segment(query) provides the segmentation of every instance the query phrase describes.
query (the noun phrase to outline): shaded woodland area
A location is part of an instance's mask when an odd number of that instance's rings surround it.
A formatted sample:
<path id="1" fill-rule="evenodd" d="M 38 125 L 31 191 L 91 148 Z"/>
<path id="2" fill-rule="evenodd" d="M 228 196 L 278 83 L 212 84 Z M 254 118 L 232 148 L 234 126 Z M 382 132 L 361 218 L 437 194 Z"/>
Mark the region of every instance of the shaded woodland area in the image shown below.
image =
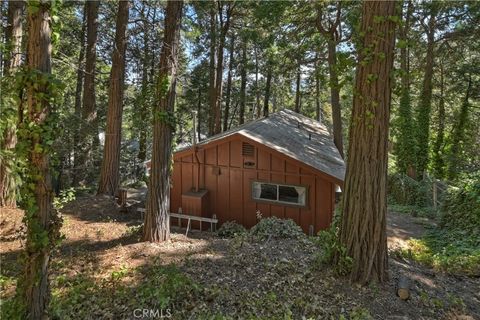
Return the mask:
<path id="1" fill-rule="evenodd" d="M 1 1 L 1 44 L 0 138 L 1 316 L 6 319 L 134 319 L 134 309 L 168 311 L 168 318 L 225 319 L 287 318 L 383 319 L 390 315 L 429 319 L 474 319 L 480 316 L 480 89 L 480 3 L 476 1 L 171 1 L 141 0 L 119 1 Z M 258 224 L 249 230 L 233 222 L 223 224 L 217 232 L 192 234 L 190 238 L 169 224 L 171 173 L 174 150 L 270 115 L 287 108 L 324 124 L 347 167 L 342 192 L 331 226 L 314 236 L 306 236 L 294 222 L 258 215 Z M 127 207 L 114 204 L 122 189 L 132 195 Z M 407 291 L 406 297 L 398 293 L 398 286 Z M 135 209 L 146 208 L 143 217 Z"/>

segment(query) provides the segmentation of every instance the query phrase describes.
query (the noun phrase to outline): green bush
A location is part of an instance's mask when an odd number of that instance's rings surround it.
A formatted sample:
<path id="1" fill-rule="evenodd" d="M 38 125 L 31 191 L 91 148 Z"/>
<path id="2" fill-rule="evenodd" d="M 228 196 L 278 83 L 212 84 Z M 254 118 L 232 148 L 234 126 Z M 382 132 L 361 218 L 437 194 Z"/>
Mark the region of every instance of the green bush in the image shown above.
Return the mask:
<path id="1" fill-rule="evenodd" d="M 67 189 L 61 190 L 58 196 L 54 197 L 53 202 L 53 204 L 56 209 L 60 209 L 62 208 L 68 203 L 75 200 L 76 198 L 76 190 L 73 188 L 69 188 Z"/>
<path id="2" fill-rule="evenodd" d="M 221 227 L 219 229 L 217 233 L 219 237 L 226 238 L 232 238 L 239 235 L 246 234 L 247 230 L 241 225 L 234 221 L 228 221 L 224 223 L 223 223 Z"/>
<path id="3" fill-rule="evenodd" d="M 457 187 L 452 187 L 448 189 L 441 210 L 441 227 L 447 229 L 455 229 L 467 231 L 470 234 L 480 234 L 480 172 L 463 178 L 461 184 Z"/>
<path id="4" fill-rule="evenodd" d="M 268 217 L 260 220 L 255 226 L 251 228 L 250 233 L 253 237 L 263 240 L 272 239 L 300 239 L 305 237 L 305 234 L 301 228 L 291 219 L 282 219 L 275 217 Z"/>
<path id="5" fill-rule="evenodd" d="M 353 259 L 346 254 L 346 248 L 339 242 L 339 227 L 341 215 L 341 210 L 337 209 L 334 215 L 334 218 L 331 226 L 327 229 L 318 232 L 318 236 L 315 240 L 320 249 L 318 254 L 316 254 L 315 261 L 317 265 L 333 265 L 333 268 L 336 274 L 341 275 L 345 275 L 349 273 L 353 265 Z M 333 261 L 336 256 L 337 261 Z"/>

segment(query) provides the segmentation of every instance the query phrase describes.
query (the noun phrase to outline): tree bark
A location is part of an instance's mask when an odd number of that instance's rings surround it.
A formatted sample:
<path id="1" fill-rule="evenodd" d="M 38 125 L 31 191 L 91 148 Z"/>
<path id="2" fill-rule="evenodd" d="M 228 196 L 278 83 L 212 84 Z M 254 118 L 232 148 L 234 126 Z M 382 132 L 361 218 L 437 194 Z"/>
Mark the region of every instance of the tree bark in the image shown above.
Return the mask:
<path id="1" fill-rule="evenodd" d="M 414 157 L 415 159 L 415 137 L 413 134 L 414 128 L 412 116 L 410 92 L 410 85 L 408 56 L 409 54 L 408 33 L 410 28 L 410 19 L 413 8 L 412 2 L 408 1 L 407 9 L 404 21 L 404 27 L 400 29 L 400 36 L 404 43 L 400 50 L 401 87 L 398 122 L 399 120 L 399 134 L 396 147 L 397 162 L 400 172 L 405 173 L 412 178 L 416 177 Z"/>
<path id="2" fill-rule="evenodd" d="M 343 146 L 343 138 L 342 119 L 341 114 L 340 93 L 340 89 L 337 70 L 336 47 L 337 43 L 333 38 L 333 34 L 328 41 L 328 59 L 330 82 L 331 99 L 334 142 L 342 158 L 344 157 Z"/>
<path id="3" fill-rule="evenodd" d="M 258 50 L 257 45 L 258 44 L 254 43 L 255 67 L 255 90 L 256 102 L 255 104 L 256 108 L 254 111 L 254 118 L 260 118 L 261 114 L 260 103 L 260 93 L 258 75 L 259 77 L 259 65 Z"/>
<path id="4" fill-rule="evenodd" d="M 83 169 L 76 168 L 77 171 L 84 173 L 88 162 L 92 157 L 92 153 L 95 143 L 94 141 L 98 139 L 98 131 L 96 117 L 95 79 L 96 65 L 96 49 L 98 25 L 98 19 L 99 1 L 88 0 L 86 1 L 87 11 L 87 33 L 86 56 L 85 66 L 84 87 L 82 113 L 82 125 L 80 129 L 80 147 L 82 151 L 80 154 L 79 165 L 83 167 Z M 93 140 L 86 141 L 91 138 Z"/>
<path id="5" fill-rule="evenodd" d="M 8 1 L 7 25 L 5 31 L 5 42 L 7 46 L 7 53 L 4 58 L 4 75 L 7 76 L 12 70 L 12 74 L 15 69 L 17 69 L 21 65 L 22 51 L 22 39 L 23 35 L 22 18 L 25 2 L 23 1 Z"/>
<path id="6" fill-rule="evenodd" d="M 42 95 L 48 97 L 53 93 L 49 81 L 34 81 L 26 85 L 28 111 L 24 122 L 20 124 L 23 128 L 25 136 L 21 138 L 28 144 L 29 151 L 27 156 L 28 166 L 26 174 L 31 183 L 33 188 L 21 194 L 26 198 L 32 197 L 33 204 L 27 208 L 26 218 L 27 232 L 25 248 L 25 260 L 24 271 L 19 282 L 19 294 L 22 298 L 26 310 L 23 319 L 44 319 L 50 298 L 48 274 L 51 252 L 59 236 L 60 221 L 52 205 L 53 195 L 50 166 L 48 143 L 54 133 L 51 119 L 52 107 L 47 99 L 38 97 Z M 28 10 L 27 68 L 44 79 L 50 76 L 51 70 L 51 54 L 50 3 L 42 0 L 38 5 L 38 10 Z M 42 134 L 38 134 L 39 129 Z"/>
<path id="7" fill-rule="evenodd" d="M 80 49 L 78 61 L 77 78 L 75 98 L 75 105 L 74 110 L 76 119 L 81 119 L 82 105 L 82 95 L 84 75 L 85 61 L 85 43 L 86 23 L 87 9 L 87 5 L 85 2 L 83 13 L 82 28 L 80 34 Z M 82 150 L 78 147 L 80 143 L 81 135 L 80 130 L 81 130 L 80 126 L 75 128 L 73 140 L 74 140 L 74 146 L 73 150 L 74 156 L 73 184 L 74 185 L 78 185 L 79 175 L 78 168 L 82 165 L 81 160 L 81 156 Z"/>
<path id="8" fill-rule="evenodd" d="M 247 43 L 246 39 L 243 39 L 242 50 L 241 74 L 240 97 L 239 120 L 239 125 L 244 124 L 245 117 L 246 99 L 246 95 L 247 73 Z"/>
<path id="9" fill-rule="evenodd" d="M 234 62 L 234 47 L 235 37 L 233 33 L 230 40 L 230 46 L 229 63 L 227 81 L 225 108 L 223 126 L 223 131 L 226 131 L 228 128 L 228 122 L 230 114 L 231 95 L 232 83 L 233 64 Z"/>
<path id="10" fill-rule="evenodd" d="M 216 12 L 214 7 L 215 3 L 213 3 L 210 12 L 210 42 L 209 65 L 209 94 L 210 114 L 208 118 L 209 128 L 208 132 L 211 137 L 214 133 L 215 124 L 216 108 L 216 100 L 217 102 L 216 93 L 216 74 L 217 76 L 216 67 Z"/>
<path id="11" fill-rule="evenodd" d="M 340 25 L 341 21 L 341 8 L 342 2 L 338 1 L 336 4 L 336 16 L 333 21 L 324 16 L 323 7 L 322 5 L 317 6 L 317 28 L 325 37 L 327 41 L 327 58 L 329 69 L 329 81 L 331 96 L 332 118 L 333 126 L 334 142 L 342 158 L 344 157 L 343 144 L 343 135 L 341 111 L 340 98 L 340 88 L 337 71 L 336 47 L 341 38 L 341 30 Z M 323 24 L 324 19 L 329 22 L 328 27 L 324 28 Z"/>
<path id="12" fill-rule="evenodd" d="M 226 37 L 230 26 L 230 22 L 232 10 L 232 3 L 226 3 L 226 8 L 225 21 L 223 13 L 224 4 L 219 2 L 219 9 L 220 31 L 219 44 L 217 54 L 216 79 L 215 101 L 214 124 L 214 134 L 220 133 L 222 129 L 222 119 L 221 114 L 222 106 L 223 74 L 224 53 L 225 43 Z"/>
<path id="13" fill-rule="evenodd" d="M 266 85 L 265 90 L 265 94 L 263 110 L 263 116 L 266 117 L 269 115 L 269 103 L 271 86 L 272 72 L 272 68 L 273 67 L 269 66 L 267 72 Z"/>
<path id="14" fill-rule="evenodd" d="M 127 44 L 127 38 L 126 31 L 129 15 L 129 1 L 119 1 L 116 25 L 115 44 L 114 50 L 112 56 L 112 66 L 109 83 L 109 95 L 107 117 L 107 124 L 105 138 L 105 143 L 102 166 L 99 184 L 98 194 L 106 194 L 114 196 L 119 186 L 120 180 L 119 172 L 120 162 L 121 133 L 123 106 L 125 68 L 125 56 Z"/>
<path id="15" fill-rule="evenodd" d="M 296 84 L 295 103 L 295 112 L 300 113 L 301 109 L 300 111 L 301 92 L 301 67 L 299 63 L 296 77 Z"/>
<path id="16" fill-rule="evenodd" d="M 7 126 L 1 136 L 2 140 L 0 144 L 1 148 L 4 152 L 4 156 L 0 158 L 0 207 L 16 207 L 16 185 L 12 165 L 14 155 L 13 152 L 17 142 L 16 125 L 15 121 L 7 121 Z M 4 63 L 4 76 L 13 75 L 21 65 L 23 28 L 22 27 L 22 16 L 24 8 L 24 1 L 8 1 L 8 8 L 7 26 L 5 34 L 5 42 L 9 50 Z M 9 109 L 14 115 L 15 111 L 13 105 L 11 108 L 7 107 L 5 109 Z"/>
<path id="17" fill-rule="evenodd" d="M 149 95 L 149 67 L 152 63 L 153 59 L 152 56 L 149 42 L 150 40 L 149 33 L 154 31 L 150 27 L 148 22 L 145 22 L 143 26 L 143 34 L 144 50 L 142 58 L 142 73 L 141 96 L 140 113 L 140 121 L 142 122 L 148 119 Z M 140 163 L 144 163 L 146 161 L 147 153 L 147 132 L 148 126 L 140 125 L 138 129 L 139 131 L 139 151 L 137 157 Z M 144 5 L 143 9 L 146 7 Z"/>
<path id="18" fill-rule="evenodd" d="M 315 82 L 315 95 L 316 115 L 316 120 L 320 122 L 322 122 L 322 112 L 320 96 L 320 79 L 318 61 L 318 53 L 316 53 L 314 62 Z"/>
<path id="19" fill-rule="evenodd" d="M 436 9 L 434 4 L 431 9 L 430 16 L 426 30 L 427 40 L 427 49 L 425 61 L 425 68 L 421 93 L 417 113 L 417 118 L 416 139 L 417 143 L 416 170 L 418 176 L 422 178 L 429 161 L 429 134 L 431 109 L 432 91 L 432 83 L 434 63 L 434 50 L 435 40 L 436 18 Z"/>
<path id="20" fill-rule="evenodd" d="M 361 31 L 364 35 L 362 41 L 362 48 L 370 48 L 370 51 L 360 50 L 359 61 L 356 72 L 355 93 L 349 135 L 349 147 L 347 161 L 347 168 L 342 205 L 343 213 L 340 229 L 340 242 L 346 249 L 346 254 L 354 259 L 350 277 L 352 281 L 365 284 L 375 279 L 383 283 L 388 277 L 386 226 L 387 196 L 386 189 L 388 154 L 389 115 L 391 96 L 391 77 L 393 69 L 393 57 L 395 38 L 395 24 L 388 18 L 395 15 L 395 1 L 367 1 L 363 3 Z M 336 262 L 341 254 L 337 253 Z"/>
<path id="21" fill-rule="evenodd" d="M 202 89 L 200 85 L 199 86 L 198 93 L 197 112 L 197 122 L 196 126 L 197 132 L 197 140 L 199 143 L 202 139 L 201 134 L 201 125 L 200 125 L 202 122 L 201 112 L 202 100 Z"/>
<path id="22" fill-rule="evenodd" d="M 163 45 L 161 50 L 158 89 L 158 102 L 154 108 L 153 133 L 153 146 L 150 177 L 143 233 L 143 241 L 160 242 L 169 239 L 170 235 L 169 215 L 170 203 L 170 179 L 172 163 L 172 143 L 174 127 L 172 120 L 174 109 L 178 54 L 183 1 L 168 0 L 165 19 L 165 29 Z"/>

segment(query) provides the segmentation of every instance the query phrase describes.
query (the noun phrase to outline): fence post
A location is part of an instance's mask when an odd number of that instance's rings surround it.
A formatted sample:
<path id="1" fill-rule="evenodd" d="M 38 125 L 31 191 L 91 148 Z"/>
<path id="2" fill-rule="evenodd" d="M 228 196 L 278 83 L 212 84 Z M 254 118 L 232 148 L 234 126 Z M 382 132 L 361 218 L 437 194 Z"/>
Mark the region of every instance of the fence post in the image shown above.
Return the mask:
<path id="1" fill-rule="evenodd" d="M 437 185 L 436 187 L 437 182 L 435 178 L 433 181 L 433 206 L 436 211 L 437 209 Z"/>

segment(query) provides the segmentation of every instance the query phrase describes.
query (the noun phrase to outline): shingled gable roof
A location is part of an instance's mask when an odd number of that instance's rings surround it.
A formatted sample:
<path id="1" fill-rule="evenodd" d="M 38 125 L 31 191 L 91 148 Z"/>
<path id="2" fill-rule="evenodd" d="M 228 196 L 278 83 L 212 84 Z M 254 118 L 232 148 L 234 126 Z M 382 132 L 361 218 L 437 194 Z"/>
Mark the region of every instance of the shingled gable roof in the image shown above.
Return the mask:
<path id="1" fill-rule="evenodd" d="M 333 139 L 326 127 L 319 122 L 287 109 L 284 109 L 268 116 L 245 124 L 206 139 L 196 144 L 199 146 L 237 134 L 239 134 L 299 161 L 304 163 L 337 179 L 343 182 L 345 174 L 345 164 L 334 144 Z M 190 146 L 175 150 L 178 152 L 192 148 Z"/>

